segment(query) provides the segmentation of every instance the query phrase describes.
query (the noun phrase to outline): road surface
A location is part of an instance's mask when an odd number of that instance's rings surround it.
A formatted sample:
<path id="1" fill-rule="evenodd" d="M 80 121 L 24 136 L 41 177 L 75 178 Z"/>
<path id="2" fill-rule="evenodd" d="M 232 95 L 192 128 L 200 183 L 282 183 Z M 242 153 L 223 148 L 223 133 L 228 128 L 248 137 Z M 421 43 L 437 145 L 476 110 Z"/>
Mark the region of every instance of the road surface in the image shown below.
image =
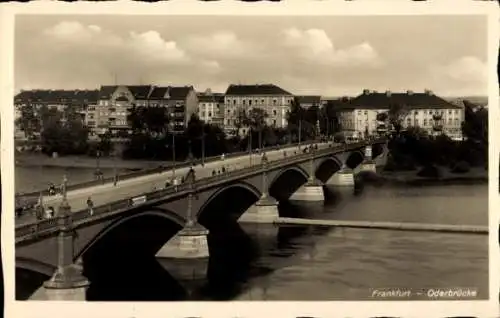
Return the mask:
<path id="1" fill-rule="evenodd" d="M 67 198 L 73 212 L 82 210 L 87 208 L 87 199 L 90 197 L 96 207 L 109 203 L 133 197 L 164 188 L 166 181 L 171 180 L 175 176 L 185 176 L 189 170 L 189 167 L 166 171 L 160 173 L 152 174 L 139 177 L 118 182 L 116 186 L 110 183 L 79 189 L 68 191 Z M 194 167 L 197 179 L 205 178 L 211 176 L 214 170 L 218 171 L 224 166 L 228 172 L 244 168 L 261 163 L 261 154 L 253 154 L 251 160 L 249 155 L 232 158 L 206 163 L 204 167 L 198 165 Z M 288 156 L 292 156 L 294 151 L 298 151 L 298 146 L 293 147 L 285 147 L 281 149 L 266 152 L 269 161 L 275 161 L 283 158 L 283 152 L 287 151 Z M 62 195 L 58 194 L 54 196 L 43 196 L 43 208 L 53 207 L 57 213 L 58 208 L 62 199 Z M 26 224 L 35 221 L 35 217 L 27 214 L 21 216 L 16 219 L 16 225 Z M 328 143 L 321 143 L 317 145 L 319 149 L 324 149 L 328 147 Z"/>

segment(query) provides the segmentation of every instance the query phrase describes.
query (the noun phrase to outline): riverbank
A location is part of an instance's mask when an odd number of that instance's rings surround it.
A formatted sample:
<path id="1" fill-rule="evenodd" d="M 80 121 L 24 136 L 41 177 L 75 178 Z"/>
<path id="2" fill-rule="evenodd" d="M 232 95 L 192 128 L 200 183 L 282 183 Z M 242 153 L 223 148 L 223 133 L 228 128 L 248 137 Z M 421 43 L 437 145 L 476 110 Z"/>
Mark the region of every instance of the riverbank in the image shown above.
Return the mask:
<path id="1" fill-rule="evenodd" d="M 68 156 L 53 158 L 43 154 L 29 153 L 19 153 L 15 155 L 15 165 L 22 167 L 49 167 L 72 168 L 95 168 L 97 164 L 96 158 L 81 156 Z M 137 170 L 153 168 L 163 165 L 167 165 L 171 162 L 156 160 L 125 160 L 121 158 L 101 157 L 99 160 L 99 166 L 103 169 L 112 169 L 116 167 L 118 169 Z"/>
<path id="2" fill-rule="evenodd" d="M 419 169 L 408 171 L 385 171 L 381 168 L 376 177 L 372 175 L 371 176 L 365 175 L 360 177 L 366 180 L 371 180 L 381 182 L 397 183 L 401 184 L 416 185 L 434 184 L 473 183 L 487 183 L 489 178 L 488 175 L 488 171 L 481 167 L 473 167 L 466 173 L 452 173 L 448 167 L 438 167 L 440 176 L 436 178 L 418 176 L 417 173 L 421 170 Z"/>

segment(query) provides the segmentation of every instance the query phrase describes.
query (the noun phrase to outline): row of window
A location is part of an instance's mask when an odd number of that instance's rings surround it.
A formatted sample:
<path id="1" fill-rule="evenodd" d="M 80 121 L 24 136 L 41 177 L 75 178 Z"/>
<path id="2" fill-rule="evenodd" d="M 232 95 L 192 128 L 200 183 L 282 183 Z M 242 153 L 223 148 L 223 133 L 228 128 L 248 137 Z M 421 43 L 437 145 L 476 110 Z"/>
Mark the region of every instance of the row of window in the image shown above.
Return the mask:
<path id="1" fill-rule="evenodd" d="M 259 105 L 259 99 L 242 99 L 241 101 L 243 106 L 248 104 L 250 107 L 252 104 L 253 101 L 254 103 L 254 105 Z M 225 102 L 227 103 L 225 104 L 231 104 L 231 100 L 233 105 L 237 105 L 238 101 L 238 99 L 233 99 L 227 98 Z M 278 101 L 275 97 L 272 101 L 273 106 L 278 104 Z M 260 101 L 260 105 L 264 105 L 266 104 L 265 99 L 261 99 Z M 286 104 L 290 104 L 292 100 L 293 99 L 286 99 L 285 102 Z"/>
<path id="2" fill-rule="evenodd" d="M 442 111 L 436 110 L 423 110 L 422 112 L 425 116 L 426 114 L 430 115 L 434 115 L 432 114 L 439 115 L 444 115 L 445 112 L 441 110 Z M 420 111 L 416 110 L 414 111 L 409 113 L 409 115 L 414 114 L 412 115 L 418 116 Z M 365 111 L 358 110 L 358 115 L 360 115 L 364 113 L 364 115 L 367 115 L 368 113 L 369 112 L 365 110 Z M 452 110 L 448 110 L 448 115 L 452 115 L 453 113 L 453 111 Z M 454 114 L 459 114 L 459 110 L 455 109 L 457 110 L 454 110 Z"/>
<path id="3" fill-rule="evenodd" d="M 228 126 L 233 126 L 237 124 L 237 120 L 231 119 L 225 119 L 225 124 Z M 273 119 L 272 122 L 271 120 L 272 126 L 276 126 L 277 124 L 277 120 Z"/>
<path id="4" fill-rule="evenodd" d="M 443 120 L 437 121 L 435 122 L 440 122 L 443 124 L 453 125 L 457 126 L 461 124 L 461 121 L 457 118 L 453 119 L 448 117 L 448 121 Z M 341 124 L 352 126 L 353 124 L 353 120 L 348 119 L 345 119 L 341 120 Z M 423 121 L 423 125 L 425 126 L 434 124 L 434 120 L 432 119 L 424 119 Z M 406 122 L 408 126 L 410 126 L 412 121 L 411 118 L 407 118 Z M 416 117 L 414 120 L 414 125 L 418 126 L 419 125 L 419 121 Z M 359 126 L 363 125 L 363 120 L 359 120 L 357 121 Z M 376 120 L 372 120 L 373 125 L 374 124 L 378 124 Z M 365 124 L 367 124 L 369 120 L 364 120 Z"/>

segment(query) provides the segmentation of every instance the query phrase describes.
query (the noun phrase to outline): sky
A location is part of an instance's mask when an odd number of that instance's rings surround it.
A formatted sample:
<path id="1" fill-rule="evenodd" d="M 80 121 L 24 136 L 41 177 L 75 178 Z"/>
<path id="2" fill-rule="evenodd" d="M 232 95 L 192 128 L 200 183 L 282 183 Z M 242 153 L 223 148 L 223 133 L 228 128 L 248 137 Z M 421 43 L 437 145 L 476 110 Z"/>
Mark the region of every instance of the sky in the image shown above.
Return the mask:
<path id="1" fill-rule="evenodd" d="M 296 95 L 313 94 L 328 96 L 358 95 L 364 89 L 383 91 L 422 91 L 427 88 L 442 96 L 487 95 L 487 21 L 485 16 L 309 16 L 178 16 L 70 15 L 21 15 L 16 17 L 14 53 L 15 91 L 23 89 L 94 89 L 102 85 L 122 84 L 127 85 L 149 84 L 160 85 L 193 85 L 198 92 L 209 88 L 215 92 L 225 92 L 229 84 L 258 84 L 273 83 Z"/>

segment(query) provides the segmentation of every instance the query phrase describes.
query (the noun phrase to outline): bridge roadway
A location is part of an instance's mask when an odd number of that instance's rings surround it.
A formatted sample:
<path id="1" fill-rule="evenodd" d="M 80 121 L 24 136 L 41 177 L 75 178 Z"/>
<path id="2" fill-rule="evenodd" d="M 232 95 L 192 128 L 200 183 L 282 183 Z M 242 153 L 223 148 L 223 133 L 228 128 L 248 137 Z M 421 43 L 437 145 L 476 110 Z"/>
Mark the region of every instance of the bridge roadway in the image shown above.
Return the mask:
<path id="1" fill-rule="evenodd" d="M 169 170 L 161 173 L 156 173 L 118 182 L 116 186 L 111 183 L 104 184 L 81 189 L 77 189 L 67 192 L 67 198 L 72 210 L 77 211 L 87 208 L 87 200 L 90 196 L 95 207 L 127 198 L 139 196 L 145 193 L 164 188 L 166 181 L 174 177 L 174 170 Z M 252 154 L 251 159 L 249 154 L 238 157 L 206 163 L 204 167 L 198 165 L 194 167 L 197 179 L 208 177 L 212 175 L 212 171 L 221 169 L 224 166 L 226 170 L 231 171 L 245 168 L 255 164 L 261 164 L 261 155 L 257 154 Z M 269 161 L 274 161 L 283 158 L 283 152 L 286 151 L 288 156 L 292 156 L 294 151 L 299 151 L 298 146 L 294 146 L 266 152 Z M 43 196 L 43 204 L 45 208 L 52 207 L 57 211 L 62 198 L 60 194 L 52 196 Z M 16 219 L 16 226 L 34 222 L 36 220 L 34 216 L 30 215 L 25 215 Z M 179 177 L 187 174 L 189 167 L 183 167 L 185 168 L 175 169 L 175 176 Z M 328 147 L 329 143 L 318 143 L 318 149 L 324 149 Z"/>

